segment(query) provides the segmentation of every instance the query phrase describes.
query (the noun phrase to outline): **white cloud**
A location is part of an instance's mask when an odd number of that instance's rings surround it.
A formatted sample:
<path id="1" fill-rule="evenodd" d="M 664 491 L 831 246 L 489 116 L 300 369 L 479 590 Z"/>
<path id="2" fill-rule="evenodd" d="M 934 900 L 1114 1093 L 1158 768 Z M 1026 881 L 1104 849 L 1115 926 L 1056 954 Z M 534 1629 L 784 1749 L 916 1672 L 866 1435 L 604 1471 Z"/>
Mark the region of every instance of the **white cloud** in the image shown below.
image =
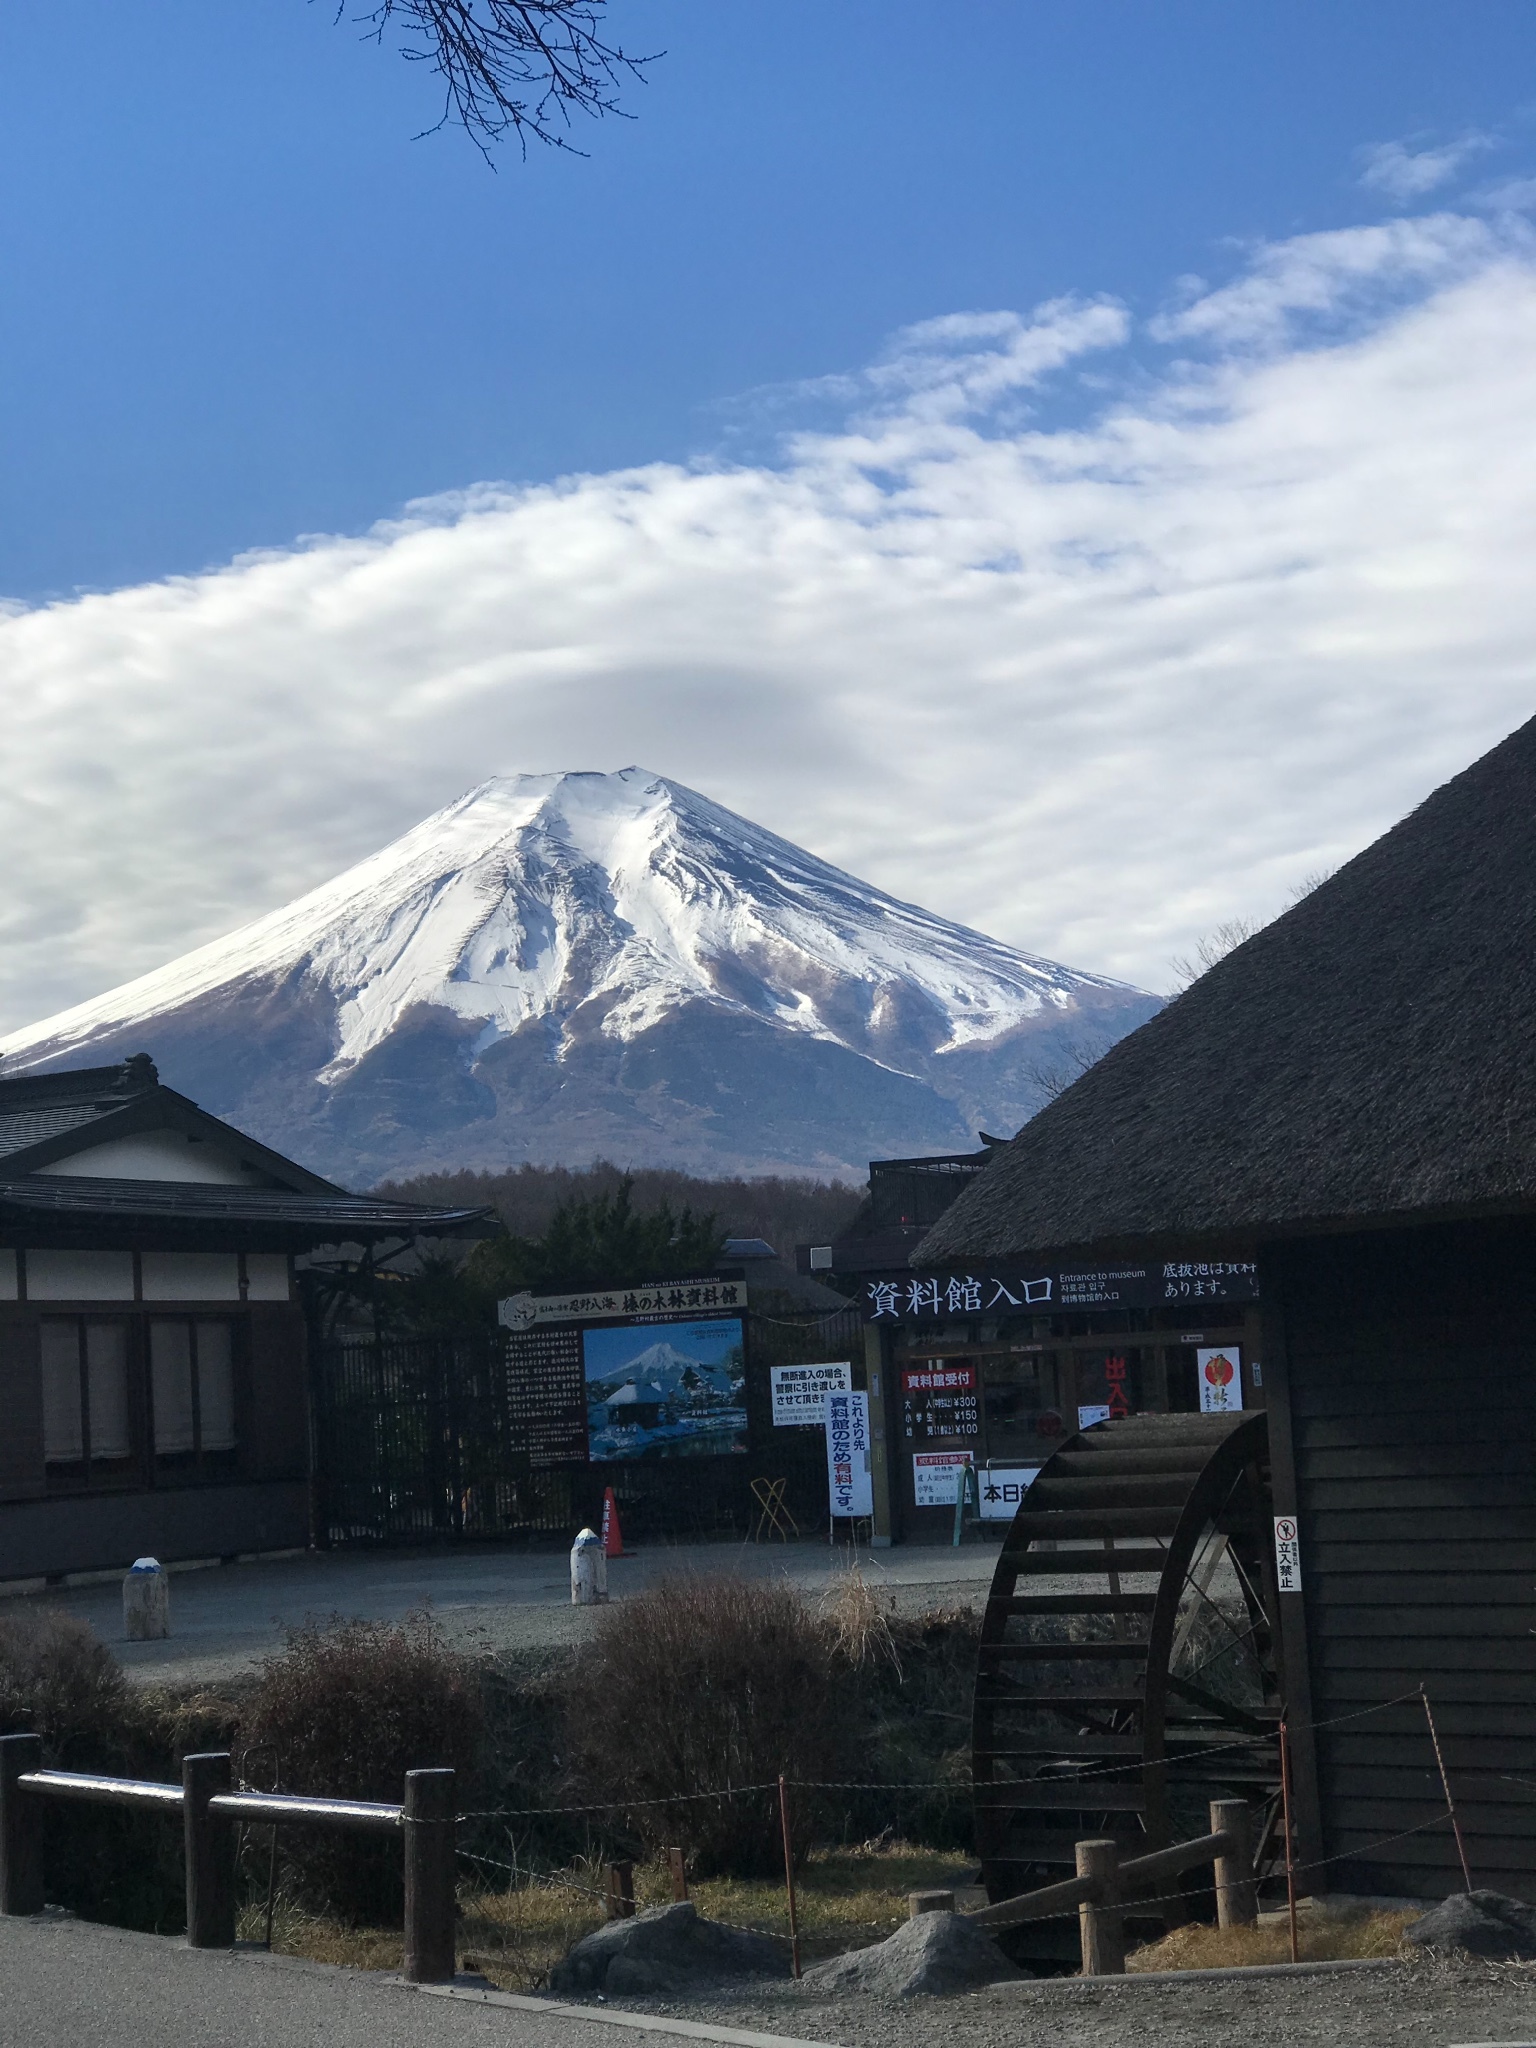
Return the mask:
<path id="1" fill-rule="evenodd" d="M 657 466 L 522 491 L 485 486 L 356 536 L 248 557 L 222 569 L 0 618 L 8 771 L 0 790 L 0 1020 L 16 1026 L 142 971 L 325 878 L 488 773 L 639 762 L 682 779 L 897 893 L 1063 960 L 1166 986 L 1169 958 L 1222 918 L 1278 909 L 1295 880 L 1343 859 L 1536 707 L 1536 463 L 1536 264 L 1514 230 L 1446 216 L 1257 249 L 1239 279 L 1202 294 L 1166 331 L 1205 350 L 1197 368 L 1124 353 L 1124 311 L 1094 300 L 924 324 L 846 388 L 847 424 L 795 439 L 777 466 Z M 1018 422 L 1019 393 L 1114 369 L 1123 395 L 1080 425 Z"/>
<path id="2" fill-rule="evenodd" d="M 1371 146 L 1361 152 L 1361 183 L 1397 202 L 1413 202 L 1450 180 L 1468 158 L 1493 146 L 1489 137 L 1475 131 L 1439 147 L 1413 150 L 1400 140 Z"/>

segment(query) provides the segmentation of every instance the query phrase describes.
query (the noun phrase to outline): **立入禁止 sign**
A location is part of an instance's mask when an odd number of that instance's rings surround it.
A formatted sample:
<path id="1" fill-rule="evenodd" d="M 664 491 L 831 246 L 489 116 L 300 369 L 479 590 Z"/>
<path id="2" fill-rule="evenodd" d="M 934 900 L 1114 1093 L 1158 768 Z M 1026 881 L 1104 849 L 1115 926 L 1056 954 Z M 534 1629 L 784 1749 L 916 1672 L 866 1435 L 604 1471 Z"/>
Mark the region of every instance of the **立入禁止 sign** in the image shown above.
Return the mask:
<path id="1" fill-rule="evenodd" d="M 1294 1516 L 1276 1516 L 1274 1521 L 1277 1586 L 1280 1592 L 1298 1592 L 1301 1586 L 1298 1525 Z"/>
<path id="2" fill-rule="evenodd" d="M 975 1462 L 971 1451 L 913 1453 L 914 1504 L 917 1508 L 932 1507 L 954 1508 L 961 1473 Z"/>
<path id="3" fill-rule="evenodd" d="M 851 1368 L 848 1362 L 823 1363 L 770 1367 L 770 1375 L 773 1427 L 819 1425 L 824 1419 L 826 1397 L 831 1393 L 852 1391 Z"/>
<path id="4" fill-rule="evenodd" d="M 831 1390 L 824 1395 L 824 1422 L 828 1471 L 830 1512 L 834 1518 L 871 1518 L 873 1511 L 868 1395 L 862 1392 Z"/>
<path id="5" fill-rule="evenodd" d="M 1243 1410 L 1243 1400 L 1240 1349 L 1236 1346 L 1197 1349 L 1196 1357 L 1201 1413 L 1227 1413 Z"/>

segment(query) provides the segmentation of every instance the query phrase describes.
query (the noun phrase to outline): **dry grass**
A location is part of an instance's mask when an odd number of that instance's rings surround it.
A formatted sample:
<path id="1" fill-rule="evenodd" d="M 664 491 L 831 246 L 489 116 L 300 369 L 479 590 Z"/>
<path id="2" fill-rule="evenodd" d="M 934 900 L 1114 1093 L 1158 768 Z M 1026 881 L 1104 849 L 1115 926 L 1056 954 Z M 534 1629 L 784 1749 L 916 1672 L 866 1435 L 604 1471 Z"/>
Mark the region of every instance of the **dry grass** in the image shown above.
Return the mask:
<path id="1" fill-rule="evenodd" d="M 1291 1961 L 1288 1921 L 1284 1914 L 1264 1917 L 1257 1927 L 1226 1929 L 1192 1923 L 1134 1951 L 1127 1958 L 1126 1970 L 1134 1972 L 1192 1969 L 1251 1967 Z M 1298 1928 L 1300 1959 L 1307 1962 L 1388 1957 L 1397 1954 L 1403 1928 L 1417 1915 L 1412 1912 L 1375 1911 L 1356 1915 L 1302 1916 Z"/>
<path id="2" fill-rule="evenodd" d="M 819 1602 L 819 1613 L 830 1631 L 835 1653 L 856 1671 L 862 1672 L 867 1666 L 888 1661 L 898 1681 L 905 1676 L 890 1622 L 895 1606 L 894 1594 L 874 1588 L 856 1567 L 843 1573 Z"/>
<path id="3" fill-rule="evenodd" d="M 602 1923 L 601 1868 L 578 1862 L 567 1869 L 502 1891 L 462 1889 L 458 1945 L 461 1967 L 477 1969 L 504 1990 L 523 1991 L 544 1987 L 550 1969 L 575 1941 Z M 906 1918 L 908 1891 L 956 1882 L 964 1873 L 954 1857 L 901 1844 L 888 1847 L 813 1853 L 796 1879 L 803 1956 L 809 1961 L 881 1940 Z M 403 1937 L 395 1930 L 350 1927 L 313 1915 L 283 1898 L 274 1917 L 274 1951 L 362 1969 L 399 1970 Z M 692 1883 L 689 1892 L 701 1916 L 781 1936 L 787 1933 L 784 1887 L 766 1881 L 718 1878 Z M 662 1865 L 636 1867 L 636 1902 L 641 1908 L 671 1902 L 671 1876 Z M 264 1909 L 252 1905 L 241 1914 L 240 1937 L 261 1940 L 264 1932 Z"/>

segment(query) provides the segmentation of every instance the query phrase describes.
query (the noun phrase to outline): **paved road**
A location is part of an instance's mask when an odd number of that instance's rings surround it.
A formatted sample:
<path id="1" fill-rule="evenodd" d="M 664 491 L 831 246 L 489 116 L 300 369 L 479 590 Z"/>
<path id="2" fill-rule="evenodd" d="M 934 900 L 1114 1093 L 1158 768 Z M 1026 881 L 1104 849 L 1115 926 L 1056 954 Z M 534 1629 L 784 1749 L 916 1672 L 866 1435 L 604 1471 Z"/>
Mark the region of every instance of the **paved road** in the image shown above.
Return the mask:
<path id="1" fill-rule="evenodd" d="M 482 2048 L 631 2048 L 648 2039 L 675 2047 L 685 2037 L 741 2042 L 739 2031 L 687 2025 L 675 2031 L 653 2018 L 646 2033 L 558 2009 L 535 2010 L 533 2001 L 490 2005 L 416 1992 L 392 1977 L 249 1952 L 192 1951 L 179 1942 L 50 1916 L 32 1920 L 0 1920 L 0 2048 L 217 2048 Z M 792 2031 L 775 2027 L 776 2040 Z"/>
<path id="2" fill-rule="evenodd" d="M 425 1553 L 329 1553 L 171 1574 L 172 1638 L 157 1644 L 123 1642 L 118 1584 L 58 1589 L 17 1599 L 65 1609 L 88 1620 L 136 1678 L 161 1684 L 212 1683 L 234 1676 L 280 1645 L 289 1627 L 335 1615 L 391 1621 L 428 1604 L 453 1640 L 482 1643 L 502 1654 L 539 1652 L 577 1641 L 592 1624 L 595 1610 L 571 1608 L 566 1554 L 488 1549 Z M 655 1545 L 609 1565 L 610 1596 L 618 1599 L 670 1573 L 740 1571 L 755 1576 L 786 1575 L 812 1598 L 822 1596 L 850 1566 L 849 1551 L 808 1542 L 788 1545 Z M 997 1559 L 996 1544 L 969 1541 L 961 1547 L 915 1546 L 858 1554 L 859 1567 L 870 1583 L 890 1590 L 900 1611 L 910 1613 L 961 1599 L 981 1603 Z"/>
<path id="3" fill-rule="evenodd" d="M 0 2048 L 434 2048 L 639 2048 L 648 2037 L 660 2048 L 715 2041 L 735 2048 L 934 2048 L 1084 2048 L 1389 2048 L 1450 2048 L 1464 2044 L 1530 2048 L 1536 2014 L 1536 1967 L 1426 1958 L 1341 1973 L 1222 1975 L 1196 1981 L 1142 1977 L 1001 1984 L 948 2000 L 829 1997 L 789 1984 L 692 2002 L 680 2012 L 654 2001 L 627 2013 L 498 1996 L 493 2003 L 412 1991 L 391 1977 L 264 1955 L 189 1951 L 179 1942 L 50 1917 L 0 1923 Z"/>

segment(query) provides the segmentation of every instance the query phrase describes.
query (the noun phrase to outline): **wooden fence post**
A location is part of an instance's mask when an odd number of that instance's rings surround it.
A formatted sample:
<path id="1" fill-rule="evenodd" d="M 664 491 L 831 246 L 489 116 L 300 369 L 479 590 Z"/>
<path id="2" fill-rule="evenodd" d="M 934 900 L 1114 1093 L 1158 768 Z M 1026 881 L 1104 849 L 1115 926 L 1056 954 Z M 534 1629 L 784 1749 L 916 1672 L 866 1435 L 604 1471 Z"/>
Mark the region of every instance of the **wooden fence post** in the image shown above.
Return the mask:
<path id="1" fill-rule="evenodd" d="M 41 1801 L 20 1790 L 16 1781 L 24 1773 L 42 1768 L 42 1745 L 40 1736 L 26 1733 L 0 1737 L 0 1913 L 11 1917 L 39 1912 L 44 1904 L 41 1831 L 42 1821 Z"/>
<path id="2" fill-rule="evenodd" d="M 229 1753 L 196 1753 L 182 1757 L 187 1939 L 192 1948 L 229 1948 L 235 1942 L 234 1825 L 209 1811 L 210 1798 L 232 1790 L 232 1760 Z"/>
<path id="3" fill-rule="evenodd" d="M 455 1974 L 456 1850 L 456 1777 L 452 1768 L 410 1770 L 406 1775 L 402 1824 L 405 1841 L 405 1941 L 404 1976 L 416 1984 L 450 1982 Z"/>
<path id="4" fill-rule="evenodd" d="M 1226 1832 L 1233 1838 L 1235 1848 L 1226 1855 L 1214 1858 L 1214 1874 L 1219 1928 L 1256 1925 L 1257 1919 L 1257 1892 L 1254 1878 L 1251 1815 L 1247 1804 L 1241 1800 L 1211 1801 L 1209 1812 L 1212 1834 Z"/>
<path id="5" fill-rule="evenodd" d="M 1087 1976 L 1125 1974 L 1125 1942 L 1121 1900 L 1118 1845 L 1113 1838 L 1081 1840 L 1075 1846 L 1077 1876 L 1095 1881 L 1095 1896 L 1079 1905 L 1082 1975 Z"/>
<path id="6" fill-rule="evenodd" d="M 689 1893 L 685 1852 L 681 1846 L 670 1846 L 667 1851 L 667 1855 L 672 1885 L 674 1902 L 688 1901 Z"/>
<path id="7" fill-rule="evenodd" d="M 634 1880 L 634 1865 L 632 1860 L 622 1859 L 610 1863 L 606 1868 L 605 1916 L 609 1921 L 633 1917 L 635 1911 Z"/>

